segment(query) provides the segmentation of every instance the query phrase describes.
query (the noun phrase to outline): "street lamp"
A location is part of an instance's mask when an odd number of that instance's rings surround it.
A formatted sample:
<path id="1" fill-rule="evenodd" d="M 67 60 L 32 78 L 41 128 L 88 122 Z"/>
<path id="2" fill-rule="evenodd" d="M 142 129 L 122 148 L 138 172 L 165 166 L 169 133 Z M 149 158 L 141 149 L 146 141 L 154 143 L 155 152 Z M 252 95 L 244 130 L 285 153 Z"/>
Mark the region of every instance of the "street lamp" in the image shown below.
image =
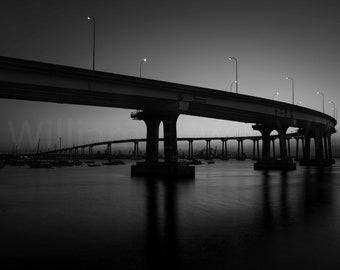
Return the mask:
<path id="1" fill-rule="evenodd" d="M 279 96 L 279 92 L 276 92 L 276 93 L 272 95 L 272 98 L 274 101 L 275 97 L 275 96 Z"/>
<path id="2" fill-rule="evenodd" d="M 335 118 L 337 121 L 337 109 L 335 107 Z"/>
<path id="3" fill-rule="evenodd" d="M 332 104 L 333 106 L 332 110 L 333 108 L 333 118 L 335 118 L 335 109 L 336 111 L 335 107 L 335 103 L 333 101 L 329 101 L 329 104 Z"/>
<path id="4" fill-rule="evenodd" d="M 236 87 L 236 93 L 238 93 L 238 66 L 237 59 L 234 57 L 229 57 L 230 62 L 231 61 L 233 60 L 235 61 L 236 69 L 236 81 L 235 79 Z"/>
<path id="5" fill-rule="evenodd" d="M 94 16 L 88 16 L 87 19 L 91 21 L 92 21 L 93 25 L 93 70 L 95 70 L 95 42 L 96 44 L 95 37 L 95 20 Z"/>
<path id="6" fill-rule="evenodd" d="M 324 93 L 319 91 L 318 90 L 317 94 L 322 95 L 322 111 L 324 114 Z"/>
<path id="7" fill-rule="evenodd" d="M 237 83 L 235 82 L 237 81 L 233 81 L 230 86 L 230 92 L 232 92 L 232 90 L 233 84 Z"/>
<path id="8" fill-rule="evenodd" d="M 139 72 L 141 78 L 142 76 L 142 64 L 148 60 L 145 58 L 140 62 L 140 67 Z"/>
<path id="9" fill-rule="evenodd" d="M 293 78 L 289 77 L 286 77 L 286 80 L 291 80 L 292 84 L 292 103 L 294 106 L 294 82 Z"/>

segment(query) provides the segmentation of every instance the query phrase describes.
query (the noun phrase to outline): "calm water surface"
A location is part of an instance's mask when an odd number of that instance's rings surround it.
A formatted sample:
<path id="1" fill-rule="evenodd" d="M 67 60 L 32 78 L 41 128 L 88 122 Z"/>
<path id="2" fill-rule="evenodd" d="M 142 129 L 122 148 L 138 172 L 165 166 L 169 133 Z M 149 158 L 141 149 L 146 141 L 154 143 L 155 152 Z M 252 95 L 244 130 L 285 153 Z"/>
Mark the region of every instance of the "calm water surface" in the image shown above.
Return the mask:
<path id="1" fill-rule="evenodd" d="M 0 264 L 8 268 L 12 266 L 32 266 L 43 269 L 60 268 L 69 265 L 77 269 L 266 269 L 340 269 L 340 165 L 340 160 L 332 167 L 323 169 L 300 167 L 288 173 L 253 171 L 252 161 L 218 161 L 214 164 L 196 166 L 196 180 L 174 181 L 157 179 L 135 178 L 130 177 L 130 165 L 91 167 L 71 167 L 48 169 L 38 169 L 7 167 L 0 169 L 0 260 Z"/>

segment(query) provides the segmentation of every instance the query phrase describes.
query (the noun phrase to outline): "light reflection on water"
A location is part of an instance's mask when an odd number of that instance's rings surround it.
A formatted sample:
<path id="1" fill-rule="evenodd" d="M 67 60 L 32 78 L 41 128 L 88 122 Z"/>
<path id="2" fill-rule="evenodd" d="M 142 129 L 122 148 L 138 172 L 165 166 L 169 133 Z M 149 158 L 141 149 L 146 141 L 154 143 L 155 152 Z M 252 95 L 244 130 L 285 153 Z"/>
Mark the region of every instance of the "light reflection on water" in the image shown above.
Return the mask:
<path id="1" fill-rule="evenodd" d="M 207 269 L 300 269 L 305 266 L 314 269 L 339 269 L 340 265 L 340 207 L 339 203 L 340 189 L 340 168 L 337 164 L 330 168 L 318 169 L 297 166 L 297 170 L 284 173 L 274 171 L 266 173 L 252 170 L 252 161 L 216 161 L 215 164 L 196 166 L 196 180 L 175 181 L 156 179 L 130 178 L 130 165 L 89 168 L 85 167 L 71 167 L 53 169 L 5 168 L 0 170 L 0 231 L 2 247 L 0 258 L 6 265 L 32 265 L 46 267 L 70 265 L 81 268 L 105 267 L 119 269 L 183 269 L 194 268 Z"/>

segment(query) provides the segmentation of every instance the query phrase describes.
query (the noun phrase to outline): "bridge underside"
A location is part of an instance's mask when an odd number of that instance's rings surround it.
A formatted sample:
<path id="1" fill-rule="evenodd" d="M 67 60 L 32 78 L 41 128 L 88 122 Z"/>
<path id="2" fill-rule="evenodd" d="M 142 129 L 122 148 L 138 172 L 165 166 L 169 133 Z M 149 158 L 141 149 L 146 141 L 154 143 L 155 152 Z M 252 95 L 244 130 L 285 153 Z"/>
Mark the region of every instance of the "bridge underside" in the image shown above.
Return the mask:
<path id="1" fill-rule="evenodd" d="M 139 164 L 132 168 L 132 174 L 149 175 L 169 175 L 190 177 L 194 175 L 194 169 L 189 166 L 178 163 L 177 156 L 177 145 L 176 122 L 179 115 L 183 114 L 221 119 L 255 124 L 254 128 L 262 133 L 262 155 L 255 165 L 255 169 L 294 169 L 295 165 L 291 160 L 287 151 L 286 132 L 289 127 L 299 127 L 304 136 L 302 165 L 326 165 L 333 162 L 330 135 L 335 132 L 336 120 L 328 115 L 303 107 L 257 97 L 198 87 L 115 74 L 24 60 L 5 57 L 0 57 L 0 98 L 4 98 L 87 105 L 143 110 L 136 113 L 135 118 L 142 120 L 146 123 L 147 131 L 147 146 L 145 163 Z M 279 135 L 280 155 L 279 159 L 270 157 L 270 133 L 273 129 L 277 131 Z M 160 122 L 164 124 L 164 144 L 165 148 L 164 163 L 160 164 L 158 160 L 158 129 Z M 310 151 L 310 142 L 312 137 L 315 142 L 315 158 L 311 160 Z M 243 159 L 243 152 L 239 158 Z"/>

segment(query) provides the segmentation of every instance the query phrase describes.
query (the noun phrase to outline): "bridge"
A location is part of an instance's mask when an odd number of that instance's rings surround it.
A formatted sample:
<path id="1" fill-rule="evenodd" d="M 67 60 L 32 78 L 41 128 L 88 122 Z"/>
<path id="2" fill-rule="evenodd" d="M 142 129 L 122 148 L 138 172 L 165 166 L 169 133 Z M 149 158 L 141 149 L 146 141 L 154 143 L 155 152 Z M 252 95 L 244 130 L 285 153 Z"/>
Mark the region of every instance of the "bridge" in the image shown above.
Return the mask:
<path id="1" fill-rule="evenodd" d="M 221 149 L 219 157 L 224 160 L 229 158 L 227 143 L 229 141 L 237 141 L 237 152 L 235 156 L 237 160 L 245 160 L 244 147 L 244 141 L 248 140 L 253 142 L 252 153 L 252 160 L 259 160 L 261 156 L 260 153 L 259 141 L 262 140 L 262 136 L 230 136 L 228 137 L 189 137 L 177 138 L 177 142 L 188 142 L 188 150 L 185 157 L 190 160 L 194 160 L 194 149 L 193 145 L 195 141 L 205 141 L 205 153 L 204 158 L 208 160 L 213 158 L 212 157 L 211 141 L 217 141 L 221 142 Z M 40 152 L 30 155 L 33 156 L 58 156 L 78 158 L 90 158 L 95 156 L 93 147 L 105 146 L 106 150 L 104 156 L 110 159 L 113 155 L 112 148 L 113 145 L 130 143 L 133 144 L 133 152 L 131 156 L 134 159 L 141 159 L 141 154 L 139 144 L 147 142 L 147 138 L 142 138 L 138 139 L 131 139 L 113 140 L 91 143 L 80 145 L 73 145 L 75 146 Z M 303 146 L 304 138 L 302 134 L 296 133 L 288 133 L 286 136 L 288 156 L 290 158 L 294 157 L 291 153 L 290 140 L 295 140 L 296 142 L 295 154 L 294 159 L 299 161 L 299 142 L 301 141 Z M 275 141 L 279 138 L 278 135 L 270 135 L 270 139 L 272 144 L 272 153 L 271 158 L 276 159 Z M 160 138 L 158 142 L 164 142 L 164 138 Z"/>
<path id="2" fill-rule="evenodd" d="M 138 110 L 131 115 L 133 119 L 145 121 L 147 131 L 146 142 L 146 161 L 132 167 L 132 175 L 174 175 L 180 177 L 194 177 L 194 167 L 180 165 L 177 161 L 177 136 L 176 123 L 178 116 L 182 114 L 228 120 L 254 124 L 252 129 L 260 131 L 262 138 L 262 151 L 261 159 L 254 164 L 254 169 L 295 169 L 295 163 L 288 157 L 287 150 L 286 134 L 289 127 L 297 127 L 304 136 L 303 164 L 324 166 L 333 163 L 331 141 L 331 136 L 335 131 L 336 121 L 333 117 L 311 109 L 282 102 L 251 96 L 180 84 L 97 71 L 5 57 L 0 57 L 0 98 L 17 99 L 38 101 L 111 107 Z M 280 151 L 280 158 L 274 161 L 270 156 L 270 134 L 274 129 L 278 132 Z M 164 162 L 158 162 L 159 124 L 163 122 L 164 138 Z M 315 158 L 311 159 L 310 151 L 312 138 L 314 138 Z"/>

